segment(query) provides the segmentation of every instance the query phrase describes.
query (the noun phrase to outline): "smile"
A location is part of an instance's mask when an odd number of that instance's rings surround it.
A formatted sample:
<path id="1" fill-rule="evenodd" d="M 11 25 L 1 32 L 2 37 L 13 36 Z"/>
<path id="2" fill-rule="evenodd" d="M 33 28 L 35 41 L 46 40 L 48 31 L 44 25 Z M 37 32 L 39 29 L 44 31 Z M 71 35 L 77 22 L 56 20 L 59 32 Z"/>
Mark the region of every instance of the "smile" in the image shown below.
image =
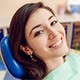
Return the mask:
<path id="1" fill-rule="evenodd" d="M 62 38 L 60 38 L 56 43 L 52 43 L 49 47 L 50 48 L 54 48 L 59 47 L 62 43 Z"/>

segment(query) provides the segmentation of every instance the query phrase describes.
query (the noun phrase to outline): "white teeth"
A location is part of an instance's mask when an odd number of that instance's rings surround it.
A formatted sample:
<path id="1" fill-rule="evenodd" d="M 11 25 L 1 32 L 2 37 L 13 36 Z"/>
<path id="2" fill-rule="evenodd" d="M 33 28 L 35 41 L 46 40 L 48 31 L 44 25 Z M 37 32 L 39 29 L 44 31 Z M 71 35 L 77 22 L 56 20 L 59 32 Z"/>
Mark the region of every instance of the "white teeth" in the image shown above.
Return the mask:
<path id="1" fill-rule="evenodd" d="M 52 47 L 56 47 L 62 43 L 62 42 L 61 38 L 58 42 L 51 46 Z"/>

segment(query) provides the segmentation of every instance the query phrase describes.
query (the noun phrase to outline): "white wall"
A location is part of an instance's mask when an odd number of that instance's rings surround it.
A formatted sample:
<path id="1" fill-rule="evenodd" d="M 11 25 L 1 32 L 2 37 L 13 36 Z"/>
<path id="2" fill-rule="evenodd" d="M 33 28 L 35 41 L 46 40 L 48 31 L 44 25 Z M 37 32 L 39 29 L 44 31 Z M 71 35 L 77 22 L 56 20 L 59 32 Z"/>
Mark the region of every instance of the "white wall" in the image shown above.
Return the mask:
<path id="1" fill-rule="evenodd" d="M 12 16 L 19 7 L 26 3 L 33 2 L 43 1 L 44 3 L 51 7 L 56 11 L 57 6 L 59 3 L 63 4 L 67 1 L 65 0 L 1 0 L 0 3 L 0 16 Z"/>
<path id="2" fill-rule="evenodd" d="M 66 0 L 1 0 L 0 3 L 0 29 L 2 25 L 2 27 L 5 26 L 9 26 L 11 19 L 13 15 L 18 8 L 24 4 L 32 2 L 36 2 L 41 1 L 45 4 L 52 8 L 55 12 L 56 14 L 56 10 L 58 9 L 56 9 L 58 4 L 65 4 Z"/>

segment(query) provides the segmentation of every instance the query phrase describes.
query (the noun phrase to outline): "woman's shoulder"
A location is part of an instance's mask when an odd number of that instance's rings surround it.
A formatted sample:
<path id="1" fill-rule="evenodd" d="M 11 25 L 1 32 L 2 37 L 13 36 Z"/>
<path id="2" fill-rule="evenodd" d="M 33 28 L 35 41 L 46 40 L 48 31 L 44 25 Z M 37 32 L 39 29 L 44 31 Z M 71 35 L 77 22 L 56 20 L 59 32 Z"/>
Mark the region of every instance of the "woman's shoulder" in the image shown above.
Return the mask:
<path id="1" fill-rule="evenodd" d="M 69 50 L 73 53 L 79 54 L 80 56 L 80 50 L 72 49 Z"/>
<path id="2" fill-rule="evenodd" d="M 75 50 L 73 50 L 71 49 L 68 54 L 66 58 L 66 59 L 73 68 L 79 70 L 80 72 L 80 52 Z"/>
<path id="3" fill-rule="evenodd" d="M 68 53 L 67 57 L 73 59 L 80 59 L 80 51 L 74 49 L 70 49 Z"/>

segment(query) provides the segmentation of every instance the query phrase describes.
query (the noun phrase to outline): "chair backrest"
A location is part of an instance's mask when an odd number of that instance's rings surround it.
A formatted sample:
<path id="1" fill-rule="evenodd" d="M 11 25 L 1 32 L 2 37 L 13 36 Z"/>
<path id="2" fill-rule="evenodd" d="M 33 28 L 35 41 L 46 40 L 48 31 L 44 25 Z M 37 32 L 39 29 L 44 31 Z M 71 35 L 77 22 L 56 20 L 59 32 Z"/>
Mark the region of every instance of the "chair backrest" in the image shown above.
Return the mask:
<path id="1" fill-rule="evenodd" d="M 25 76 L 25 72 L 20 63 L 17 61 L 16 60 L 13 55 L 10 47 L 9 36 L 7 36 L 2 39 L 0 44 L 1 48 L 1 55 L 6 66 L 6 67 L 8 70 L 14 77 L 22 79 L 20 78 L 23 78 Z M 28 75 L 27 77 L 29 77 Z"/>

